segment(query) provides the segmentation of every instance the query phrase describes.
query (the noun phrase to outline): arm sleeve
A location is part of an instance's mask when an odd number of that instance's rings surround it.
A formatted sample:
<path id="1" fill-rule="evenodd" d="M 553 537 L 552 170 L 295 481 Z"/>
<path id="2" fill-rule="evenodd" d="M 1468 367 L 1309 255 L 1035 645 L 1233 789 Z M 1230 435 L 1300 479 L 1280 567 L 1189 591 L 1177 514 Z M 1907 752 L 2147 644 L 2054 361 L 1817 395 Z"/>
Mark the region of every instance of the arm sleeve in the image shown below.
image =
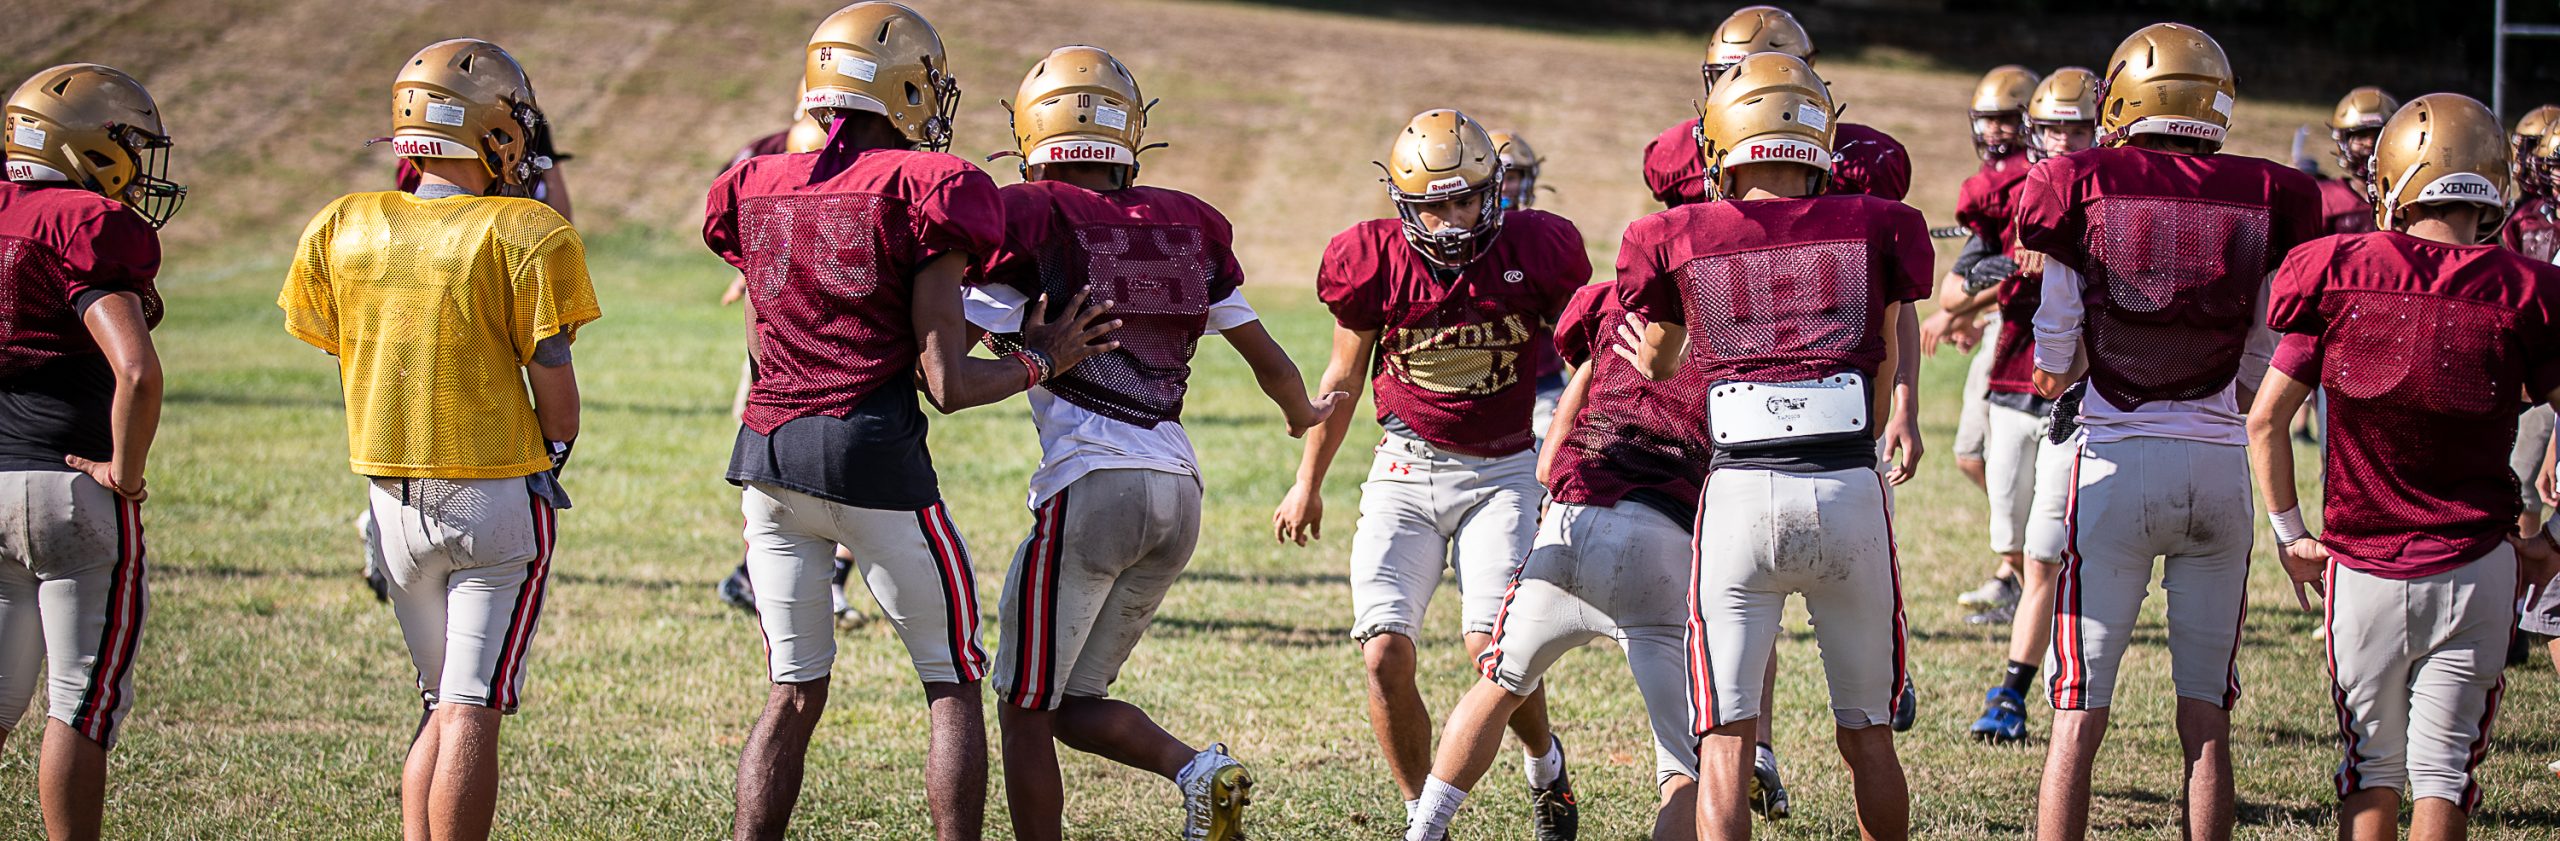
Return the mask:
<path id="1" fill-rule="evenodd" d="M 1211 307 L 1207 319 L 1207 328 L 1212 331 L 1223 331 L 1259 320 L 1259 316 L 1240 289 L 1231 292 Z"/>
<path id="2" fill-rule="evenodd" d="M 746 262 L 740 247 L 736 218 L 737 184 L 746 167 L 734 165 L 717 180 L 707 195 L 703 233 L 704 244 L 713 252 L 734 267 L 745 270 Z"/>
<path id="3" fill-rule="evenodd" d="M 1584 287 L 1570 298 L 1558 318 L 1554 332 L 1556 353 L 1569 367 L 1578 367 L 1590 358 L 1603 317 L 1604 305 L 1614 299 L 1612 286 L 1604 283 Z"/>
<path id="4" fill-rule="evenodd" d="M 1381 271 L 1374 249 L 1366 248 L 1358 227 L 1339 235 L 1329 244 L 1320 264 L 1317 281 L 1319 297 L 1327 306 L 1340 326 L 1357 331 L 1378 330 L 1385 324 Z"/>
<path id="5" fill-rule="evenodd" d="M 2042 299 L 2033 321 L 2035 342 L 2034 363 L 2039 370 L 2057 374 L 2068 372 L 2077 358 L 2085 305 L 2082 295 L 2082 279 L 2076 271 L 2058 262 L 2048 262 L 2043 273 Z"/>
<path id="6" fill-rule="evenodd" d="M 1662 263 L 1662 256 L 1653 244 L 1649 226 L 1640 221 L 1630 226 L 1618 254 L 1615 291 L 1624 310 L 1655 322 L 1686 324 L 1687 316 L 1677 278 Z"/>
<path id="7" fill-rule="evenodd" d="M 285 329 L 289 334 L 330 354 L 339 354 L 341 347 L 338 326 L 338 304 L 329 271 L 329 244 L 333 236 L 337 205 L 333 204 L 310 222 L 302 236 L 276 304 L 284 311 Z"/>
<path id="8" fill-rule="evenodd" d="M 2077 232 L 2079 217 L 2071 191 L 2075 161 L 2067 156 L 2048 159 L 2033 165 L 2018 189 L 2012 206 L 2011 229 L 2020 247 L 2039 252 L 2075 268 L 2079 267 Z"/>
<path id="9" fill-rule="evenodd" d="M 110 210 L 85 221 L 84 230 L 58 244 L 66 271 L 65 299 L 72 302 L 77 310 L 85 311 L 87 304 L 109 293 L 131 292 L 142 300 L 146 325 L 156 326 L 164 310 L 154 284 L 162 255 L 156 231 L 136 214 L 121 210 Z"/>
<path id="10" fill-rule="evenodd" d="M 562 336 L 573 342 L 577 329 L 601 316 L 587 268 L 582 240 L 565 222 L 535 246 L 514 279 L 516 348 L 519 364 L 532 364 L 538 344 L 555 336 Z"/>

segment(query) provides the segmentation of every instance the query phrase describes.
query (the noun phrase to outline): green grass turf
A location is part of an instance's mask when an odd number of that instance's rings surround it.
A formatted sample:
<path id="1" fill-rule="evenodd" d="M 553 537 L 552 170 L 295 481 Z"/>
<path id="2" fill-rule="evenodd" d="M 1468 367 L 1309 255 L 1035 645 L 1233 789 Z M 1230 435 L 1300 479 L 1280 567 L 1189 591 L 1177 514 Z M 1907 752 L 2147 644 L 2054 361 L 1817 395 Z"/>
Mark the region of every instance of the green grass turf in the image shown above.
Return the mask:
<path id="1" fill-rule="evenodd" d="M 168 406 L 148 508 L 154 605 L 137 674 L 137 704 L 113 762 L 111 838 L 394 838 L 398 765 L 416 714 L 409 669 L 391 613 L 362 590 L 353 520 L 363 497 L 344 461 L 343 426 L 331 360 L 283 334 L 273 303 L 279 260 L 199 257 L 169 271 L 170 316 L 156 335 L 168 364 Z M 738 553 L 737 493 L 719 478 L 734 427 L 726 413 L 741 350 L 738 312 L 713 304 L 726 270 L 687 242 L 610 237 L 593 244 L 605 316 L 579 343 L 587 429 L 567 481 L 580 504 L 561 518 L 561 545 L 522 713 L 507 723 L 499 836 L 506 838 L 707 838 L 726 833 L 736 751 L 765 694 L 761 648 L 749 618 L 711 598 Z M 1273 545 L 1266 524 L 1299 452 L 1233 353 L 1206 341 L 1187 420 L 1204 459 L 1208 492 L 1201 549 L 1115 690 L 1188 740 L 1223 740 L 1262 777 L 1250 824 L 1262 839 L 1387 838 L 1402 816 L 1365 722 L 1343 570 L 1366 453 L 1350 446 L 1330 481 L 1327 539 L 1306 549 Z M 1944 355 L 1928 363 L 1927 464 L 1899 496 L 1901 553 L 1923 709 L 1919 728 L 1901 739 L 1921 837 L 2023 838 L 2049 710 L 2034 710 L 2038 736 L 2027 747 L 1978 747 L 1963 734 L 2000 662 L 2006 635 L 1965 626 L 1952 598 L 1987 572 L 1981 498 L 1947 459 L 1962 360 Z M 2325 836 L 2338 745 L 2319 649 L 2272 563 L 2255 570 L 2234 745 L 2244 839 Z M 922 698 L 894 636 L 879 622 L 843 635 L 833 706 L 818 733 L 794 832 L 802 838 L 924 839 Z M 1562 660 L 1551 681 L 1557 727 L 1572 747 L 1587 839 L 1637 838 L 1650 823 L 1652 769 L 1640 704 L 1617 652 L 1595 646 Z M 936 420 L 932 441 L 953 513 L 973 547 L 990 647 L 996 591 L 1030 517 L 1020 503 L 1037 447 L 1020 400 Z M 2099 765 L 2093 821 L 2099 838 L 2175 837 L 2178 755 L 2156 597 L 2125 668 L 2112 739 Z M 2541 655 L 2509 687 L 2476 838 L 2551 838 L 2560 819 L 2560 785 L 2540 765 L 2560 756 L 2560 694 Z M 1778 731 L 1798 814 L 1773 836 L 1836 839 L 1854 834 L 1845 779 L 1832 748 L 1815 650 L 1797 620 L 1783 642 Z M 1173 787 L 1142 773 L 1070 754 L 1068 828 L 1077 839 L 1170 838 L 1179 812 Z M 1274 331 L 1315 377 L 1329 324 L 1303 285 L 1272 279 L 1250 290 Z M 1456 839 L 1526 838 L 1517 756 L 1510 747 L 1457 825 Z M 1456 639 L 1458 598 L 1445 587 L 1428 620 L 1423 683 L 1436 714 L 1473 679 Z M 0 751 L 0 839 L 37 836 L 32 730 Z M 1008 839 L 1000 789 L 990 794 L 990 837 Z"/>

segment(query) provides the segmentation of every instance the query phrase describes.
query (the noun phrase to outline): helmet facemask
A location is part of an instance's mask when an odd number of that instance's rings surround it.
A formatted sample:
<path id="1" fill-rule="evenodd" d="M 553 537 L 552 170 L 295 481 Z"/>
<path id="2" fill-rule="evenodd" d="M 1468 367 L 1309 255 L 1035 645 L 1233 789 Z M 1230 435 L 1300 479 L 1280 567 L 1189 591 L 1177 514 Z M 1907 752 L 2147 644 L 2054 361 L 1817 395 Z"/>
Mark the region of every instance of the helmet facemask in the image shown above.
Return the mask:
<path id="1" fill-rule="evenodd" d="M 955 79 L 935 63 L 930 56 L 924 60 L 927 71 L 927 85 L 931 87 L 937 100 L 933 113 L 922 122 L 916 147 L 927 151 L 947 152 L 953 142 L 953 126 L 962 92 Z M 926 93 L 911 83 L 904 87 L 909 106 L 921 106 Z"/>
<path id="2" fill-rule="evenodd" d="M 1436 194 L 1407 194 L 1389 182 L 1389 192 L 1397 208 L 1406 240 L 1429 262 L 1440 268 L 1453 270 L 1465 267 L 1488 250 L 1500 232 L 1504 207 L 1501 198 L 1505 176 L 1502 168 L 1496 167 L 1492 178 L 1478 184 Z M 1479 204 L 1477 221 L 1470 227 L 1433 229 L 1426 226 L 1419 209 L 1423 204 L 1472 200 Z"/>
<path id="3" fill-rule="evenodd" d="M 157 135 L 129 126 L 115 126 L 109 134 L 126 150 L 131 159 L 132 175 L 118 198 L 157 229 L 165 225 L 181 208 L 187 193 L 186 187 L 167 178 L 172 142 L 165 136 Z"/>
<path id="4" fill-rule="evenodd" d="M 2372 127 L 2349 130 L 2333 130 L 2332 134 L 2336 149 L 2335 162 L 2350 178 L 2359 182 L 2371 184 L 2374 174 L 2375 146 L 2379 139 L 2381 127 L 2376 125 Z M 2360 153 L 2353 148 L 2353 141 L 2359 138 L 2366 140 L 2365 149 Z"/>

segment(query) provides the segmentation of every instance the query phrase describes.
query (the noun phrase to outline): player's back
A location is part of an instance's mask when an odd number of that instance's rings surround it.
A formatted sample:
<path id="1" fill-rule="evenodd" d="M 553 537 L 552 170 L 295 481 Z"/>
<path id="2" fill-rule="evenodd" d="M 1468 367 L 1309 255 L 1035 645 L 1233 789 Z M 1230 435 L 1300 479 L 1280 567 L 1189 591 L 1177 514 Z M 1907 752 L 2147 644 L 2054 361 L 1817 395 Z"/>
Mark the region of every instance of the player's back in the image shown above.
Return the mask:
<path id="1" fill-rule="evenodd" d="M 2323 220 L 2322 234 L 2356 234 L 2373 232 L 2376 228 L 2374 209 L 2358 182 L 2343 178 L 2323 178 L 2318 180 Z"/>
<path id="2" fill-rule="evenodd" d="M 1112 316 L 1122 324 L 1111 336 L 1120 347 L 1085 361 L 1044 385 L 1062 399 L 1103 416 L 1145 427 L 1179 418 L 1198 341 L 1209 325 L 1211 308 L 1233 294 L 1244 279 L 1233 252 L 1229 222 L 1207 203 L 1180 191 L 1140 186 L 1101 192 L 1055 181 L 1032 181 L 1001 188 L 1008 223 L 1005 245 L 989 263 L 986 281 L 1007 286 L 1031 300 L 1046 294 L 1050 317 L 1061 317 L 1077 291 L 1091 291 L 1091 300 L 1112 302 Z"/>
<path id="3" fill-rule="evenodd" d="M 68 187 L 30 187 L 0 180 L 0 385 L 66 357 L 93 356 L 100 352 L 80 322 L 75 299 L 88 290 L 123 291 L 135 280 L 147 322 L 156 325 L 163 308 L 150 282 L 160 261 L 159 240 L 148 224 L 116 202 L 89 191 Z"/>
<path id="4" fill-rule="evenodd" d="M 1675 276 L 1693 356 L 1703 356 L 1711 380 L 1771 383 L 1818 378 L 1853 369 L 1872 379 L 1886 354 L 1882 320 L 1888 304 L 1926 297 L 1932 253 L 1919 212 L 1901 203 L 1864 195 L 1828 195 L 1808 198 L 1723 201 L 1679 207 L 1639 219 L 1628 231 L 1625 248 L 1635 250 L 1640 274 L 1663 273 Z M 1672 312 L 1666 301 L 1649 307 L 1631 298 L 1631 310 Z M 1631 257 L 1621 254 L 1621 277 L 1626 279 Z"/>
<path id="5" fill-rule="evenodd" d="M 1618 300 L 1615 281 L 1605 280 L 1578 289 L 1556 324 L 1558 352 L 1575 365 L 1591 365 L 1586 401 L 1569 434 L 1559 443 L 1551 474 L 1553 492 L 1559 500 L 1583 505 L 1609 505 L 1631 496 L 1661 507 L 1677 523 L 1691 520 L 1713 454 L 1704 397 L 1710 384 L 1701 361 L 1695 356 L 1671 379 L 1658 382 L 1646 378 L 1634 365 L 1611 350 L 1615 326 L 1624 323 L 1625 310 Z"/>
<path id="6" fill-rule="evenodd" d="M 758 371 L 745 416 L 746 426 L 764 434 L 797 417 L 847 411 L 880 386 L 907 387 L 918 356 L 911 304 L 913 278 L 924 265 L 947 253 L 971 257 L 985 252 L 997 225 L 990 181 L 972 165 L 948 154 L 883 148 L 854 151 L 837 150 L 755 157 L 728 171 L 710 193 L 705 242 L 744 275 L 752 306 Z M 982 196 L 960 182 L 972 178 L 987 191 Z"/>
<path id="7" fill-rule="evenodd" d="M 538 342 L 596 318 L 598 309 L 585 270 L 583 244 L 564 218 L 538 200 L 460 195 L 429 199 L 396 190 L 345 195 L 324 209 L 307 228 L 280 303 L 289 332 L 338 356 L 347 403 L 351 453 L 356 471 L 376 477 L 509 478 L 550 467 L 522 374 Z"/>

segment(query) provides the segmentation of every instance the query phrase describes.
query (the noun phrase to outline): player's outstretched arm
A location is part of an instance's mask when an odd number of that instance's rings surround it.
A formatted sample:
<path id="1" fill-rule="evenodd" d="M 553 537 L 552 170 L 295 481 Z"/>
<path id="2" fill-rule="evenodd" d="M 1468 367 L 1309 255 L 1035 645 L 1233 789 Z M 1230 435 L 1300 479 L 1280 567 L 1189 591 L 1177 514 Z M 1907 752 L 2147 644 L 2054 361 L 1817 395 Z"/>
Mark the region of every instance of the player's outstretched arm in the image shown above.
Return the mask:
<path id="1" fill-rule="evenodd" d="M 1557 399 L 1548 428 L 1544 432 L 1535 475 L 1541 485 L 1550 484 L 1552 463 L 1565 437 L 1571 433 L 1583 407 L 1587 402 L 1595 360 L 1586 360 L 1583 364 L 1575 366 L 1566 387 Z"/>
<path id="2" fill-rule="evenodd" d="M 965 320 L 961 284 L 967 265 L 968 255 L 955 253 L 939 256 L 917 272 L 911 321 L 919 341 L 919 371 L 927 400 L 944 414 L 995 402 L 1024 391 L 1092 356 L 1118 348 L 1118 343 L 1103 337 L 1120 326 L 1120 321 L 1103 319 L 1111 303 L 1090 301 L 1088 293 L 1079 291 L 1068 306 L 1067 317 L 1054 322 L 1046 319 L 1047 300 L 1044 295 L 1026 304 L 1022 324 L 1026 348 L 1003 359 L 978 359 L 967 355 L 975 334 Z"/>
<path id="3" fill-rule="evenodd" d="M 2269 512 L 2278 545 L 2277 555 L 2294 584 L 2298 605 L 2307 610 L 2311 605 L 2304 591 L 2320 592 L 2328 554 L 2304 524 L 2295 487 L 2295 467 L 2290 436 L 2290 420 L 2311 394 L 2311 387 L 2272 367 L 2268 367 L 2247 418 L 2249 453 L 2262 501 Z"/>
<path id="4" fill-rule="evenodd" d="M 1257 320 L 1218 331 L 1251 367 L 1260 389 L 1282 411 L 1291 438 L 1303 437 L 1309 430 L 1326 422 L 1350 396 L 1346 391 L 1329 391 L 1311 400 L 1307 397 L 1301 372 L 1284 349 L 1268 335 L 1267 330 Z"/>
<path id="5" fill-rule="evenodd" d="M 1318 384 L 1321 393 L 1342 395 L 1327 418 L 1308 432 L 1296 478 L 1273 516 L 1275 540 L 1302 545 L 1321 538 L 1322 483 L 1348 431 L 1370 367 L 1371 353 L 1377 342 L 1377 330 L 1353 330 L 1337 324 L 1328 365 Z"/>
<path id="6" fill-rule="evenodd" d="M 154 440 L 161 411 L 163 386 L 162 371 L 138 295 L 119 291 L 94 301 L 83 314 L 83 320 L 94 341 L 105 353 L 115 384 L 110 417 L 112 448 L 109 462 L 101 463 L 66 455 L 66 463 L 119 495 L 138 502 L 147 495 L 144 475 L 148 452 Z"/>
<path id="7" fill-rule="evenodd" d="M 1898 302 L 1889 305 L 1885 322 L 1887 326 L 1887 357 L 1884 369 L 1891 377 L 1891 403 L 1882 438 L 1884 450 L 1895 462 L 1886 476 L 1888 483 L 1899 486 L 1915 476 L 1925 450 L 1917 421 L 1919 346 L 1918 318 L 1912 304 Z"/>

